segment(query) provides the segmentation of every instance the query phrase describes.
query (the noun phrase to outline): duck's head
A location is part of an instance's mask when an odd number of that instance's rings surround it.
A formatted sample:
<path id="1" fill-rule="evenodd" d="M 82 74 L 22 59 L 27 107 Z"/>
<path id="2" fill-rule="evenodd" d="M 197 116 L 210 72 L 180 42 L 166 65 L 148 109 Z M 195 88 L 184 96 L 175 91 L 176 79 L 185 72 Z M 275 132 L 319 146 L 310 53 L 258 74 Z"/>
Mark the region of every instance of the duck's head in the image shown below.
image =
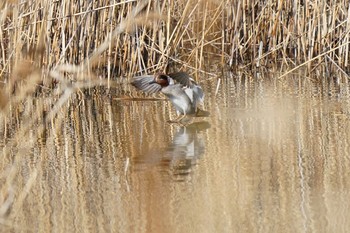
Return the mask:
<path id="1" fill-rule="evenodd" d="M 168 79 L 170 79 L 167 75 L 163 74 L 159 74 L 155 75 L 155 76 L 154 80 L 149 83 L 150 84 L 156 83 L 163 87 L 165 87 L 169 85 L 170 84 L 170 80 Z"/>

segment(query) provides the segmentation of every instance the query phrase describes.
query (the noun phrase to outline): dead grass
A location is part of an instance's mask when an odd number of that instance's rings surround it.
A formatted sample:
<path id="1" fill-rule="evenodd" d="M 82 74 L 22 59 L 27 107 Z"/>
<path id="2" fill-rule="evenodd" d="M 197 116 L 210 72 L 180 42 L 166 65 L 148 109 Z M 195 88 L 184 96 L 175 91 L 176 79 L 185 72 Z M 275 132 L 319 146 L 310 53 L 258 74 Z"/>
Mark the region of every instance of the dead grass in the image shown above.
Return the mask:
<path id="1" fill-rule="evenodd" d="M 9 78 L 13 68 L 22 57 L 24 52 L 47 69 L 63 64 L 84 64 L 103 75 L 109 80 L 122 76 L 128 76 L 137 73 L 146 73 L 169 69 L 169 65 L 176 64 L 178 68 L 200 73 L 208 71 L 204 68 L 206 60 L 215 58 L 221 68 L 235 68 L 242 66 L 246 68 L 267 67 L 272 63 L 280 65 L 285 70 L 304 63 L 310 68 L 326 58 L 317 55 L 326 54 L 338 65 L 326 64 L 335 69 L 346 69 L 349 62 L 348 46 L 349 42 L 348 2 L 339 0 L 331 3 L 322 0 L 305 3 L 298 1 L 219 1 L 215 0 L 197 1 L 146 1 L 138 14 L 126 20 L 125 16 L 131 15 L 139 1 L 131 0 L 111 4 L 109 0 L 92 1 L 76 5 L 68 1 L 3 1 L 0 6 L 1 12 L 1 51 L 0 62 L 2 79 Z M 40 57 L 30 51 L 38 51 L 40 46 L 42 51 Z"/>

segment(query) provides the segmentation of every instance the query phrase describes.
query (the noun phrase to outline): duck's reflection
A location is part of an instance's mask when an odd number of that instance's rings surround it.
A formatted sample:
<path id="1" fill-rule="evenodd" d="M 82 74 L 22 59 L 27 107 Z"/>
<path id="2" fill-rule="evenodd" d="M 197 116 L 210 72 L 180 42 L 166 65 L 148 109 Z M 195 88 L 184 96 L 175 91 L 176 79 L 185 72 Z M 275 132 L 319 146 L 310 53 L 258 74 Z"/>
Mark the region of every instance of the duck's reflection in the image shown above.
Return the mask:
<path id="1" fill-rule="evenodd" d="M 199 122 L 186 126 L 184 126 L 178 129 L 173 138 L 173 142 L 167 148 L 163 158 L 164 165 L 168 167 L 171 171 L 173 175 L 188 175 L 191 171 L 192 165 L 196 164 L 197 160 L 204 154 L 205 150 L 205 145 L 204 134 L 201 134 L 201 131 L 205 131 L 206 129 L 210 128 L 210 124 L 207 122 Z"/>
<path id="2" fill-rule="evenodd" d="M 205 142 L 204 133 L 211 125 L 207 122 L 197 122 L 186 126 L 179 126 L 179 127 L 174 135 L 171 143 L 164 148 L 153 148 L 153 150 L 148 152 L 142 156 L 144 159 L 136 159 L 134 162 L 139 165 L 143 164 L 144 165 L 160 166 L 163 171 L 167 171 L 176 177 L 180 178 L 187 175 L 191 173 L 192 167 L 205 152 Z"/>

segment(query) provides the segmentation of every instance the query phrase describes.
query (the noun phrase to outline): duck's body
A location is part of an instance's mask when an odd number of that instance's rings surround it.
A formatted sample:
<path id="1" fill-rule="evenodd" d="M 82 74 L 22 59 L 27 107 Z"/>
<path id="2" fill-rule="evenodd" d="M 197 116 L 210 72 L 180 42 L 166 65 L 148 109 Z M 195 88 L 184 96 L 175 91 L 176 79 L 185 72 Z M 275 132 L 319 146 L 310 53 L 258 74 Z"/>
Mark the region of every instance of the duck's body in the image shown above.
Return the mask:
<path id="1" fill-rule="evenodd" d="M 202 89 L 187 73 L 183 72 L 179 72 L 166 75 L 166 74 L 149 75 L 134 77 L 131 84 L 137 88 L 147 93 L 152 93 L 161 92 L 168 97 L 171 102 L 174 106 L 179 116 L 194 115 L 198 116 L 200 112 L 202 116 L 208 116 L 210 112 L 207 112 L 198 108 L 198 105 L 203 105 L 204 98 L 204 94 Z"/>

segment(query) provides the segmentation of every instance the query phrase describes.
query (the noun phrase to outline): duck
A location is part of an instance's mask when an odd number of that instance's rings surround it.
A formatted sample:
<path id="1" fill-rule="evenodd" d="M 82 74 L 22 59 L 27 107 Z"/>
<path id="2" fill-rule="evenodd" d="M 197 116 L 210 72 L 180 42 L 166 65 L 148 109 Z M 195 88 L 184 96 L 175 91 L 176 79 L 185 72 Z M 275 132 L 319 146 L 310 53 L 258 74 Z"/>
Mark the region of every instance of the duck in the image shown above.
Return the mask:
<path id="1" fill-rule="evenodd" d="M 199 105 L 204 106 L 204 93 L 202 88 L 194 80 L 188 73 L 184 72 L 178 72 L 174 73 L 167 74 L 163 73 L 159 73 L 152 75 L 145 75 L 134 77 L 132 78 L 131 85 L 145 93 L 151 94 L 159 92 L 163 93 L 170 101 L 175 108 L 178 116 L 175 120 L 170 120 L 170 122 L 180 122 L 187 116 L 201 117 L 205 117 L 210 115 L 208 111 L 203 110 L 199 108 Z"/>

